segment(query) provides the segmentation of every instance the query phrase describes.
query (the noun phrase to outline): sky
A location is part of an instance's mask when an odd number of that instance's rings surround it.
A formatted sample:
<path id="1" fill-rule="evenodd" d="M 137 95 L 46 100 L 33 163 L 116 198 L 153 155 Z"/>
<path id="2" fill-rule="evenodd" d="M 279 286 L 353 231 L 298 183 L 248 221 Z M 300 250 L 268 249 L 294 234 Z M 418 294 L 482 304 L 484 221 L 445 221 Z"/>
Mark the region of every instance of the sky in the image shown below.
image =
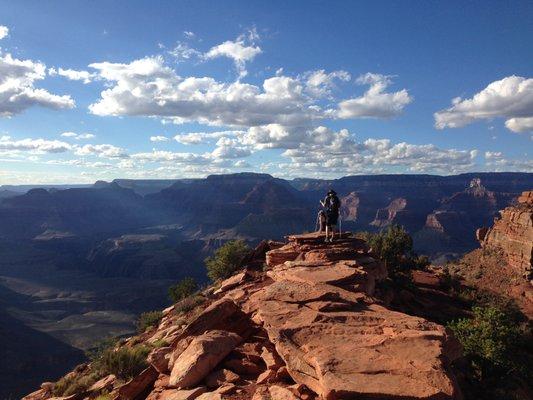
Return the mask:
<path id="1" fill-rule="evenodd" d="M 246 171 L 267 173 L 280 177 L 334 178 L 348 175 L 396 173 L 447 175 L 475 171 L 533 171 L 533 1 L 254 1 L 61 1 L 45 2 L 0 0 L 0 184 L 83 183 L 120 178 L 185 178 Z"/>

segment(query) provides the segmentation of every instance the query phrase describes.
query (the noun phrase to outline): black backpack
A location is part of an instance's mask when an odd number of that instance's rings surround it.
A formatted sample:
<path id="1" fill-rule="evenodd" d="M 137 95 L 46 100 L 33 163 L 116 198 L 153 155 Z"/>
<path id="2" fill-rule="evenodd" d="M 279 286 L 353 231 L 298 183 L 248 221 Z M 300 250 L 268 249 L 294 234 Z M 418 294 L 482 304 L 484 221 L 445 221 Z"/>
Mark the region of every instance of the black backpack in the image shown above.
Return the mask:
<path id="1" fill-rule="evenodd" d="M 335 195 L 329 199 L 327 210 L 331 213 L 337 214 L 339 212 L 340 202 L 339 198 Z"/>

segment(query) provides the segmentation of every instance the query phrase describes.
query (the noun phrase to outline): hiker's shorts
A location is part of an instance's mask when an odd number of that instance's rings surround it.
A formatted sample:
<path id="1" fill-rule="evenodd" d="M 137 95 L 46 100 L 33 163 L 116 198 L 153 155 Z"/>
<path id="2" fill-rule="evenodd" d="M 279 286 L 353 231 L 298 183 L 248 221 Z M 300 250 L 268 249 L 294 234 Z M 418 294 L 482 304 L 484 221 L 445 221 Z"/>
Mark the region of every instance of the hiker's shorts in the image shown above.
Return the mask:
<path id="1" fill-rule="evenodd" d="M 337 225 L 339 214 L 337 213 L 327 213 L 326 216 L 326 222 L 327 226 L 333 226 Z"/>

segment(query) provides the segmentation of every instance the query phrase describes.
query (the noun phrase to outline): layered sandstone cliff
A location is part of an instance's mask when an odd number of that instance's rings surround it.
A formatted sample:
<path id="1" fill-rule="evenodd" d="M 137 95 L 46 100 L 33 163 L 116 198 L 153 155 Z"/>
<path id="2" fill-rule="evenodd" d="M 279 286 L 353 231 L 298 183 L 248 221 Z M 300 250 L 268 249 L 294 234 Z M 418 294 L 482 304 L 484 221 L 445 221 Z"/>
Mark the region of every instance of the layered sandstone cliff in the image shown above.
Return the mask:
<path id="1" fill-rule="evenodd" d="M 113 375 L 99 376 L 99 380 L 63 400 L 92 399 L 104 393 L 106 399 L 132 400 L 227 399 L 393 399 L 457 399 L 461 396 L 448 366 L 459 355 L 458 348 L 442 326 L 424 319 L 388 309 L 373 298 L 375 283 L 388 276 L 384 266 L 373 258 L 364 242 L 346 234 L 331 245 L 323 243 L 323 238 L 315 234 L 290 236 L 287 243 L 262 243 L 248 261 L 245 269 L 219 285 L 202 292 L 203 305 L 186 312 L 180 303 L 165 310 L 163 318 L 158 326 L 138 336 L 123 341 L 121 347 L 147 346 L 153 349 L 148 356 L 146 369 L 128 381 L 122 381 Z M 24 400 L 46 400 L 52 398 L 54 383 L 47 383 L 39 390 L 27 396 Z M 86 364 L 69 373 L 74 380 L 96 373 L 94 365 Z"/>
<path id="2" fill-rule="evenodd" d="M 526 191 L 518 199 L 516 205 L 506 208 L 500 212 L 501 217 L 495 220 L 494 224 L 490 229 L 482 228 L 477 231 L 477 236 L 483 248 L 498 248 L 504 251 L 508 264 L 518 272 L 529 279 L 532 279 L 533 263 L 533 191 Z"/>

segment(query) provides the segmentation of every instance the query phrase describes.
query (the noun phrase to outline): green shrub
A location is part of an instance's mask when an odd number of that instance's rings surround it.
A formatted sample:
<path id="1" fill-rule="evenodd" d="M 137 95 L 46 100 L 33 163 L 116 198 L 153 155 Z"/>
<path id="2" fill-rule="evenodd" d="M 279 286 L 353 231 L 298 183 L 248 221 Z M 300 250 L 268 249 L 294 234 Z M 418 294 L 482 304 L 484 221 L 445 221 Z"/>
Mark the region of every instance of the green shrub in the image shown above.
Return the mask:
<path id="1" fill-rule="evenodd" d="M 175 305 L 175 312 L 178 313 L 186 313 L 192 310 L 199 305 L 205 302 L 205 298 L 204 297 L 199 295 L 195 295 L 184 299 Z"/>
<path id="2" fill-rule="evenodd" d="M 414 269 L 423 269 L 430 264 L 429 258 L 423 255 L 419 256 L 413 252 L 413 241 L 410 235 L 406 232 L 404 228 L 398 225 L 392 225 L 377 233 L 372 233 L 364 232 L 359 235 L 366 240 L 372 250 L 385 264 L 389 272 L 389 277 L 394 281 L 401 281 L 407 283 L 411 281 L 410 271 Z"/>
<path id="3" fill-rule="evenodd" d="M 150 348 L 146 346 L 140 345 L 133 347 L 122 347 L 118 349 L 108 349 L 102 354 L 100 358 L 95 364 L 95 366 L 102 376 L 110 374 L 116 375 L 119 379 L 128 380 L 137 375 L 148 366 L 147 360 L 146 359 L 150 350 Z"/>
<path id="4" fill-rule="evenodd" d="M 112 338 L 107 338 L 100 341 L 96 344 L 96 346 L 86 351 L 85 354 L 90 361 L 94 362 L 100 359 L 103 353 L 108 350 L 115 348 L 118 342 L 118 338 L 110 337 Z"/>
<path id="5" fill-rule="evenodd" d="M 396 268 L 402 261 L 402 257 L 406 256 L 412 252 L 413 243 L 412 239 L 406 231 L 400 225 L 392 225 L 376 234 L 367 234 L 367 240 L 374 253 L 382 260 L 383 260 L 388 268 Z"/>
<path id="6" fill-rule="evenodd" d="M 168 291 L 170 299 L 175 303 L 188 297 L 195 293 L 198 289 L 198 285 L 194 278 L 188 277 L 182 280 L 175 285 L 171 286 Z"/>
<path id="7" fill-rule="evenodd" d="M 141 314 L 138 319 L 137 324 L 138 332 L 141 333 L 145 332 L 149 327 L 157 326 L 164 314 L 160 311 L 152 311 L 150 312 L 146 312 Z"/>
<path id="8" fill-rule="evenodd" d="M 250 249 L 243 240 L 235 240 L 228 242 L 214 252 L 216 253 L 212 257 L 206 258 L 205 262 L 207 270 L 207 274 L 212 281 L 216 281 L 220 279 L 225 279 L 229 277 L 240 267 L 243 260 L 250 251 Z"/>
<path id="9" fill-rule="evenodd" d="M 151 344 L 153 348 L 158 348 L 165 347 L 169 346 L 169 342 L 167 340 L 163 339 L 158 339 Z"/>
<path id="10" fill-rule="evenodd" d="M 62 378 L 54 384 L 52 391 L 55 396 L 68 396 L 86 391 L 89 387 L 93 385 L 96 381 L 100 379 L 101 375 L 97 373 L 91 373 L 87 375 L 76 376 L 78 375 L 68 375 Z"/>
<path id="11" fill-rule="evenodd" d="M 450 328 L 461 343 L 464 350 L 464 354 L 470 358 L 474 364 L 476 368 L 479 368 L 481 373 L 491 373 L 499 369 L 514 369 L 516 365 L 513 359 L 513 354 L 517 343 L 520 337 L 520 332 L 518 323 L 511 313 L 499 307 L 490 305 L 486 306 L 474 306 L 472 310 L 474 316 L 470 319 L 460 319 L 449 324 Z"/>

